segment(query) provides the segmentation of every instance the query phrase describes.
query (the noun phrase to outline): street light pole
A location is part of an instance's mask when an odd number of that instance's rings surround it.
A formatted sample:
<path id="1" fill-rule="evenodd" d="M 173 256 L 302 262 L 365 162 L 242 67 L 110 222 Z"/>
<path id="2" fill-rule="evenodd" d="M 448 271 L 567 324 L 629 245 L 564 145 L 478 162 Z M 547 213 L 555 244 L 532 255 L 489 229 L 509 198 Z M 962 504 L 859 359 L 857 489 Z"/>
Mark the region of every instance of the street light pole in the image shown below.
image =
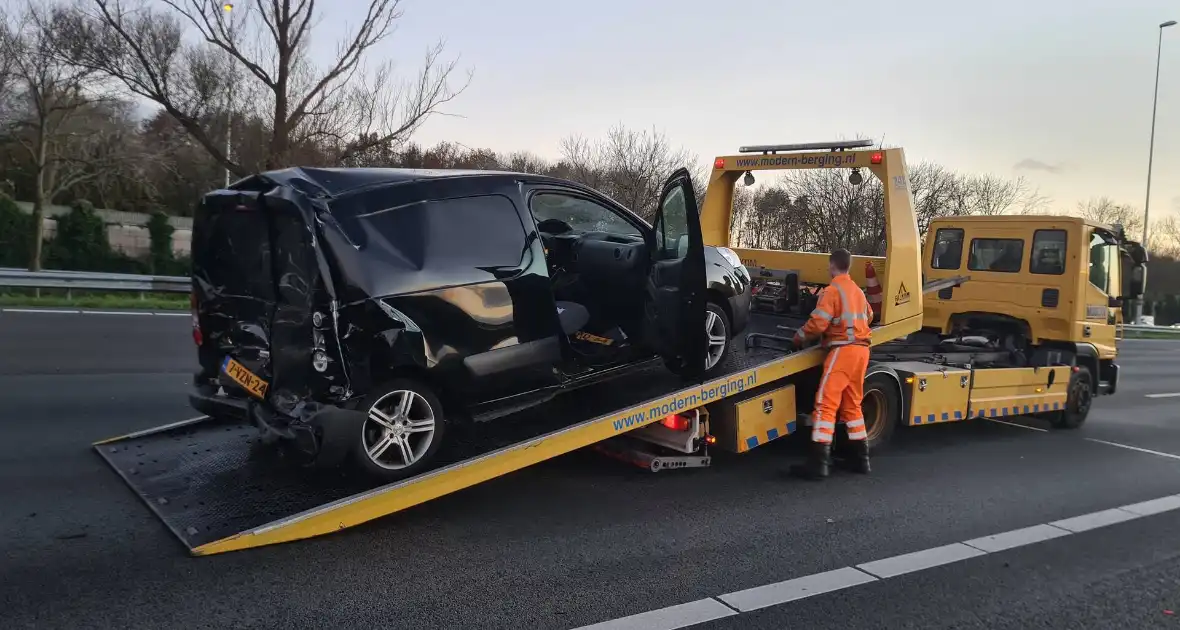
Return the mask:
<path id="1" fill-rule="evenodd" d="M 231 157 L 232 147 L 231 143 L 232 137 L 233 80 L 233 60 L 230 58 L 229 65 L 230 70 L 229 83 L 227 87 L 227 97 L 226 120 L 227 127 L 226 132 L 225 157 L 228 161 Z M 227 15 L 228 29 L 232 37 L 232 27 L 233 11 L 234 5 L 230 3 L 226 3 L 222 5 L 223 12 Z M 231 181 L 231 172 L 227 165 L 225 169 L 225 187 L 229 188 Z"/>
<path id="2" fill-rule="evenodd" d="M 1151 125 L 1149 144 L 1149 160 L 1148 165 L 1142 243 L 1143 247 L 1148 248 L 1149 226 L 1149 210 L 1154 149 L 1154 138 L 1158 100 L 1159 79 L 1162 55 L 1162 39 L 1163 29 L 1173 26 L 1177 24 L 1176 20 L 1171 20 L 1159 24 L 1157 47 L 1157 64 L 1155 76 Z M 1137 299 L 1135 305 L 1135 324 L 1139 321 L 1142 314 L 1144 299 Z"/>

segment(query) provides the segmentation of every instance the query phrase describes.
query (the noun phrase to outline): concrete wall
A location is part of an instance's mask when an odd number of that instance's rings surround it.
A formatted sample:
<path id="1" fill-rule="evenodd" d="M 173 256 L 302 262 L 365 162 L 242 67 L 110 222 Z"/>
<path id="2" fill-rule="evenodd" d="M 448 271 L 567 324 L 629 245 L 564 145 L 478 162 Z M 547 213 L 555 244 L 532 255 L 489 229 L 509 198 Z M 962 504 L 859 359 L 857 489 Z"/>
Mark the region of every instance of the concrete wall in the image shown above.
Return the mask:
<path id="1" fill-rule="evenodd" d="M 146 256 L 150 251 L 150 236 L 146 226 L 150 217 L 148 214 L 101 209 L 96 209 L 96 213 L 102 217 L 107 226 L 108 241 L 113 249 L 133 257 Z M 172 248 L 175 256 L 188 256 L 191 250 L 192 219 L 183 217 L 169 217 L 169 223 L 174 227 Z M 69 206 L 47 206 L 43 226 L 43 237 L 49 239 L 56 235 L 57 217 L 71 212 Z M 32 213 L 32 202 L 17 202 L 18 206 L 27 213 Z"/>

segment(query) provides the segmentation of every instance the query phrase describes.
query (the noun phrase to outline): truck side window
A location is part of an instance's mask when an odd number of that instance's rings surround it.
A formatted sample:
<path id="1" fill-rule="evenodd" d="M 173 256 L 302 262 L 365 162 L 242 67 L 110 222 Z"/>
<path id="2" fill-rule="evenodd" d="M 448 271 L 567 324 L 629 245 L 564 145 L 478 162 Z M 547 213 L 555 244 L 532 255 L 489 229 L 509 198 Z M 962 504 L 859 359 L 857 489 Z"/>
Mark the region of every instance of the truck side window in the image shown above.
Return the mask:
<path id="1" fill-rule="evenodd" d="M 941 228 L 936 231 L 931 264 L 933 269 L 950 269 L 955 270 L 960 269 L 964 236 L 964 229 L 957 228 Z"/>
<path id="2" fill-rule="evenodd" d="M 1111 295 L 1110 289 L 1111 262 L 1108 255 L 1111 249 L 1104 238 L 1095 232 L 1090 239 L 1090 255 L 1089 282 L 1108 295 Z"/>
<path id="3" fill-rule="evenodd" d="M 983 238 L 972 239 L 968 263 L 968 269 L 974 271 L 980 271 L 1014 273 L 1019 272 L 1022 266 L 1023 254 L 1023 239 Z"/>
<path id="4" fill-rule="evenodd" d="M 1067 233 L 1063 230 L 1035 230 L 1030 262 L 1030 272 L 1036 274 L 1062 275 L 1065 271 Z"/>

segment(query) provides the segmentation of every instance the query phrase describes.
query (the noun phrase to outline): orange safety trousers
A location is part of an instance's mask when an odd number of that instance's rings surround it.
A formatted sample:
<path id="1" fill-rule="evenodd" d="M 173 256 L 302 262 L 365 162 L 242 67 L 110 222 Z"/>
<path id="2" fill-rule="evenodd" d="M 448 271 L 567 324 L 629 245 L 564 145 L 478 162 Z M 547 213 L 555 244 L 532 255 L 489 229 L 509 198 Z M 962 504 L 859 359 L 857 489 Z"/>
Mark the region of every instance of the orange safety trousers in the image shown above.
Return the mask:
<path id="1" fill-rule="evenodd" d="M 850 440 L 866 440 L 867 434 L 862 408 L 863 387 L 871 350 L 868 345 L 850 344 L 832 348 L 825 359 L 821 378 L 817 393 L 812 423 L 812 441 L 816 443 L 832 444 L 837 420 L 845 425 Z"/>

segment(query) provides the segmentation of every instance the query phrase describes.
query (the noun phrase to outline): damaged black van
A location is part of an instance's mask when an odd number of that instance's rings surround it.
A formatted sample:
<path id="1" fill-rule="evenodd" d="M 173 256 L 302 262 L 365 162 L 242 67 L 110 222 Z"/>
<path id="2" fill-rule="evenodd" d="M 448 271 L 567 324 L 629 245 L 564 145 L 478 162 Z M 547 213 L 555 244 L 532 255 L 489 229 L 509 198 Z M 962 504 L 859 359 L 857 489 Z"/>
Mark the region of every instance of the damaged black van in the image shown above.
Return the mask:
<path id="1" fill-rule="evenodd" d="M 189 400 L 202 414 L 247 418 L 319 465 L 347 462 L 387 482 L 429 469 L 451 423 L 502 417 L 661 356 L 670 371 L 700 378 L 724 361 L 730 339 L 747 324 L 751 279 L 732 250 L 703 246 L 693 187 L 686 169 L 677 171 L 664 186 L 653 225 L 593 189 L 568 181 L 535 175 L 485 171 L 296 168 L 259 174 L 204 196 L 195 212 L 192 242 L 192 330 L 200 365 Z"/>

